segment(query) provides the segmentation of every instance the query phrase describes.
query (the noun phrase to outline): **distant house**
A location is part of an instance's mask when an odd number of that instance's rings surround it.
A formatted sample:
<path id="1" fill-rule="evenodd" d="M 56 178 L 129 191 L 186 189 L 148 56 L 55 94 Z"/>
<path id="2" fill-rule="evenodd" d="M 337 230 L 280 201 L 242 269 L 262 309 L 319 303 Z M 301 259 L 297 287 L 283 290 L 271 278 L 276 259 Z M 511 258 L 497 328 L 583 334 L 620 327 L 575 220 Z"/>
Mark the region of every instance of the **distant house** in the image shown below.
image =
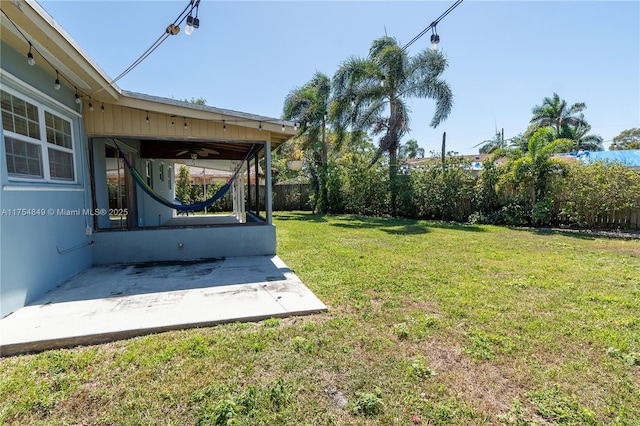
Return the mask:
<path id="1" fill-rule="evenodd" d="M 31 1 L 2 2 L 0 77 L 2 124 L 0 151 L 0 263 L 0 317 L 4 317 L 85 269 L 97 264 L 194 259 L 219 257 L 276 254 L 276 238 L 271 216 L 271 185 L 256 186 L 256 176 L 261 177 L 260 161 L 266 165 L 263 179 L 270 184 L 271 151 L 294 135 L 293 123 L 258 115 L 189 103 L 121 90 L 111 80 L 38 3 Z M 239 171 L 229 190 L 234 200 L 233 224 L 210 216 L 184 226 L 173 208 L 159 203 L 144 192 L 142 184 L 137 185 L 123 157 L 136 168 L 145 187 L 166 200 L 175 200 L 175 175 L 180 164 L 195 164 L 219 171 L 228 179 Z"/>
<path id="2" fill-rule="evenodd" d="M 585 163 L 590 163 L 598 161 L 605 162 L 617 162 L 627 166 L 634 170 L 640 171 L 640 150 L 615 150 L 611 151 L 596 151 L 592 152 L 586 151 L 577 153 L 576 156 L 579 160 Z"/>
<path id="3" fill-rule="evenodd" d="M 482 169 L 482 162 L 492 155 L 490 154 L 472 154 L 468 155 L 455 155 L 454 158 L 459 158 L 466 164 L 465 169 L 471 172 L 472 176 L 477 177 Z M 402 169 L 407 171 L 427 164 L 431 164 L 442 161 L 440 156 L 434 156 L 436 157 L 420 158 L 413 158 L 402 160 Z M 495 164 L 501 164 L 504 162 L 504 158 L 498 158 Z"/>

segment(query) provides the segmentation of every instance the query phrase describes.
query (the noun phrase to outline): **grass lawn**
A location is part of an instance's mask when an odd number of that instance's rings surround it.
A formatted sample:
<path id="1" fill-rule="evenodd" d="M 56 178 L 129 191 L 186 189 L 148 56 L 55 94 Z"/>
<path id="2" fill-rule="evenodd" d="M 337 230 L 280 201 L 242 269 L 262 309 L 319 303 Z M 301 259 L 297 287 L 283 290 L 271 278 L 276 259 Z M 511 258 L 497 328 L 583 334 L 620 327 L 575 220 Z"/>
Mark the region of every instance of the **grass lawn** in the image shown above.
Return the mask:
<path id="1" fill-rule="evenodd" d="M 164 333 L 109 344 L 0 359 L 0 424 L 105 424 L 183 425 L 194 424 L 284 425 L 571 424 L 640 425 L 640 240 L 615 239 L 521 229 L 373 218 L 285 213 L 276 214 L 279 255 L 330 309 L 326 314 Z"/>

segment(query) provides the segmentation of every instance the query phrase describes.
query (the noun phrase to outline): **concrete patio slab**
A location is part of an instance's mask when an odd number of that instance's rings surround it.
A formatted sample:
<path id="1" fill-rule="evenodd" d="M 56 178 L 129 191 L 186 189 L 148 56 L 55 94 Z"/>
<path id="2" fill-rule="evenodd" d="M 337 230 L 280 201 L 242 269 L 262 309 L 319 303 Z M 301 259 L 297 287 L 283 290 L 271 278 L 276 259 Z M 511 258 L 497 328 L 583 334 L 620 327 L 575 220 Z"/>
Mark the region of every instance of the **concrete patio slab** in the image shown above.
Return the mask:
<path id="1" fill-rule="evenodd" d="M 189 262 L 171 262 L 96 266 L 81 273 L 27 306 L 0 320 L 0 355 L 5 356 L 71 346 L 95 344 L 163 331 L 207 326 L 238 321 L 255 321 L 272 317 L 282 317 L 322 312 L 328 309 L 277 256 L 252 256 Z"/>

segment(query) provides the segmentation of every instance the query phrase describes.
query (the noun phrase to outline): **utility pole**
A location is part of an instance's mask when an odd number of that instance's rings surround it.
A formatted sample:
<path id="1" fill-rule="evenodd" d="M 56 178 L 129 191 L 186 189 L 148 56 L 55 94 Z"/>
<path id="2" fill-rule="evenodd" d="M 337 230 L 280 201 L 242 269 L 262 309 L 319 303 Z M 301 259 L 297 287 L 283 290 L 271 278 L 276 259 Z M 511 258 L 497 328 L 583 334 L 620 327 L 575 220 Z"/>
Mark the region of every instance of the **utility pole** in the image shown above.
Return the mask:
<path id="1" fill-rule="evenodd" d="M 446 132 L 443 132 L 442 145 L 441 157 L 442 163 L 442 167 L 444 173 L 445 170 L 445 165 L 446 145 Z"/>

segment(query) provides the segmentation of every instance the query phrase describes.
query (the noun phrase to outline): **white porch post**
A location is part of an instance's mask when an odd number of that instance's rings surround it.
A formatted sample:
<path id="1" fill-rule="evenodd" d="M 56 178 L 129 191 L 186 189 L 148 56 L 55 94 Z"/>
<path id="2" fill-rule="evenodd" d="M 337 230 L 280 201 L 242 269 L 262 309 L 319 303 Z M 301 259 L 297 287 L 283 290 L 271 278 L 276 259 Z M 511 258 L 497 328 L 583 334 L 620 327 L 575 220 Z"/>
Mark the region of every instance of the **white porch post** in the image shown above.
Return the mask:
<path id="1" fill-rule="evenodd" d="M 233 182 L 232 186 L 233 200 L 233 206 L 234 214 L 240 223 L 245 223 L 246 219 L 244 201 L 244 186 L 245 164 L 243 163 L 240 171 L 237 177 Z"/>
<path id="2" fill-rule="evenodd" d="M 272 187 L 271 164 L 271 157 L 270 140 L 267 140 L 265 144 L 265 179 L 266 201 L 265 210 L 266 208 L 266 216 L 267 224 L 272 225 Z"/>

